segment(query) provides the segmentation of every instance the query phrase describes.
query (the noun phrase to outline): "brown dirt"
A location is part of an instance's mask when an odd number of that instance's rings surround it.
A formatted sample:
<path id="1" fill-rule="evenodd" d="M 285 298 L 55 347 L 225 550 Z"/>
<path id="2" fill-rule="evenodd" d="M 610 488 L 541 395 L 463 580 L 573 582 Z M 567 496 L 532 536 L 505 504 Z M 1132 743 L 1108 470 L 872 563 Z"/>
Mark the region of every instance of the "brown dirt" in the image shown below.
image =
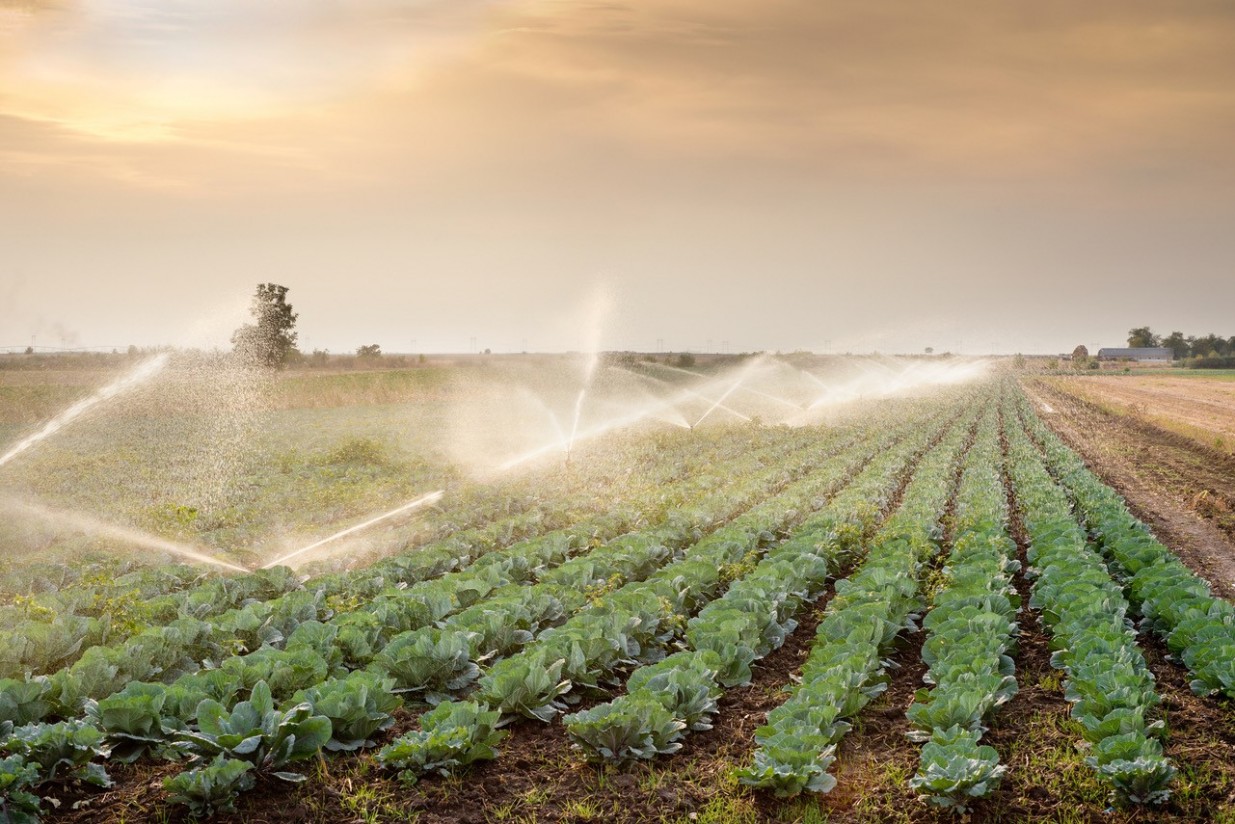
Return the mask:
<path id="1" fill-rule="evenodd" d="M 1165 428 L 1178 430 L 1221 452 L 1229 452 L 1235 445 L 1235 381 L 1163 376 L 1138 376 L 1082 377 L 1057 379 L 1053 382 L 1056 386 L 1132 416 L 1161 423 Z"/>
<path id="2" fill-rule="evenodd" d="M 1038 381 L 1024 386 L 1029 396 L 1037 401 L 1041 417 L 1065 442 L 1082 456 L 1089 468 L 1120 492 L 1134 514 L 1152 528 L 1153 532 L 1198 574 L 1207 579 L 1222 597 L 1235 597 L 1235 460 L 1206 448 L 1185 437 L 1144 422 L 1110 414 L 1095 405 Z M 1054 411 L 1047 414 L 1042 403 Z"/>

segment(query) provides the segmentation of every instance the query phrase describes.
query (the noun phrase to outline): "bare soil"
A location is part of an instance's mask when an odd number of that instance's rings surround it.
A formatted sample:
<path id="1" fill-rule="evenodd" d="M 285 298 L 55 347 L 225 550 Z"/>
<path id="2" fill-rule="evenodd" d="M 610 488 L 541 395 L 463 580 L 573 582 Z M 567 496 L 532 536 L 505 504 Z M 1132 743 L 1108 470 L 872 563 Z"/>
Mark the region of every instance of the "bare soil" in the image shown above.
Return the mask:
<path id="1" fill-rule="evenodd" d="M 1203 445 L 1228 453 L 1235 448 L 1235 381 L 1187 377 L 1135 375 L 1131 376 L 1085 377 L 1067 378 L 1054 381 L 1055 386 L 1105 406 L 1109 409 L 1149 420 L 1191 436 Z"/>
<path id="2" fill-rule="evenodd" d="M 1102 479 L 1120 492 L 1135 515 L 1151 527 L 1157 537 L 1214 586 L 1216 592 L 1227 598 L 1235 597 L 1235 458 L 1215 452 L 1186 437 L 1135 418 L 1110 414 L 1097 405 L 1037 380 L 1024 386 L 1029 396 L 1037 402 L 1039 415 Z"/>

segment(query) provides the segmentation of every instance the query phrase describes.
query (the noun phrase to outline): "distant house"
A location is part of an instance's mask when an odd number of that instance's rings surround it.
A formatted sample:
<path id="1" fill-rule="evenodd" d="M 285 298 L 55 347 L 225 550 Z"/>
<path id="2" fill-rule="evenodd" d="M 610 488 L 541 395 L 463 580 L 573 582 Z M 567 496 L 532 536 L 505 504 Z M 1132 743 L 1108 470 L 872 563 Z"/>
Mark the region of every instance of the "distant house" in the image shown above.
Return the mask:
<path id="1" fill-rule="evenodd" d="M 1171 362 L 1174 358 L 1172 349 L 1164 347 L 1153 347 L 1149 348 L 1100 348 L 1097 356 L 1099 360 L 1107 361 L 1118 360 L 1130 360 L 1140 362 Z"/>

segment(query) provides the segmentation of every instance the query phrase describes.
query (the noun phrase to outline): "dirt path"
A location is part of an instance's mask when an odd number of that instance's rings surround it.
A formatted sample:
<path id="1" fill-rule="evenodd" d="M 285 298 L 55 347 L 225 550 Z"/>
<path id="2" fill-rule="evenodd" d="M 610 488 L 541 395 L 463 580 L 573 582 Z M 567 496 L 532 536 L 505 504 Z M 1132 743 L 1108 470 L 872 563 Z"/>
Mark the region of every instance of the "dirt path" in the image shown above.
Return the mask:
<path id="1" fill-rule="evenodd" d="M 1134 514 L 1152 528 L 1156 536 L 1181 557 L 1193 570 L 1207 579 L 1222 597 L 1235 598 L 1235 461 L 1198 446 L 1185 438 L 1124 417 L 1113 416 L 1080 399 L 1035 381 L 1024 385 L 1044 421 L 1085 459 L 1086 464 L 1125 498 Z"/>

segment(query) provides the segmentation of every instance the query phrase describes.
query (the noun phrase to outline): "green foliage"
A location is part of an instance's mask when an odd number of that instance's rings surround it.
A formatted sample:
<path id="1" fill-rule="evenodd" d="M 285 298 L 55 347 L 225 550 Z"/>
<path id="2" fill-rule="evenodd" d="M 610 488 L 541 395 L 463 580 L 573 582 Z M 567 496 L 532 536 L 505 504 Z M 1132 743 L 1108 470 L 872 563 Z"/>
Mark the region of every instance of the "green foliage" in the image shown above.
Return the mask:
<path id="1" fill-rule="evenodd" d="M 306 780 L 302 774 L 279 770 L 283 766 L 315 756 L 331 738 L 331 721 L 323 715 L 313 715 L 309 703 L 298 704 L 285 711 L 275 710 L 269 687 L 261 681 L 253 689 L 250 699 L 239 703 L 230 711 L 218 702 L 207 699 L 197 708 L 199 730 L 179 732 L 178 746 L 195 755 L 197 762 L 219 755 L 250 762 L 260 771 L 293 783 Z"/>
<path id="2" fill-rule="evenodd" d="M 985 797 L 995 789 L 1006 769 L 999 761 L 998 753 L 991 747 L 978 744 L 980 733 L 960 726 L 955 726 L 949 729 L 936 729 L 923 748 L 920 771 L 909 782 L 911 787 L 927 794 L 931 804 L 960 813 L 968 812 L 967 802 L 971 799 Z"/>
<path id="3" fill-rule="evenodd" d="M 504 715 L 517 714 L 547 722 L 564 709 L 564 705 L 557 699 L 571 689 L 571 681 L 561 678 L 566 659 L 548 660 L 543 652 L 529 656 L 504 659 L 479 681 L 478 699 Z"/>
<path id="4" fill-rule="evenodd" d="M 177 731 L 184 730 L 185 724 L 174 716 L 163 713 L 167 697 L 167 688 L 162 685 L 133 682 L 119 693 L 96 702 L 88 701 L 85 710 L 87 717 L 105 731 L 112 746 L 111 757 L 124 763 L 133 762 L 147 752 L 152 752 L 161 757 L 174 758 L 178 752 L 170 746 Z"/>
<path id="5" fill-rule="evenodd" d="M 29 791 L 40 783 L 38 766 L 27 763 L 19 754 L 0 758 L 0 821 L 9 822 L 13 824 L 37 824 L 40 819 L 39 815 L 41 800 L 38 795 Z"/>
<path id="6" fill-rule="evenodd" d="M 189 770 L 164 780 L 163 784 L 171 802 L 187 806 L 192 817 L 208 817 L 220 812 L 235 812 L 235 802 L 241 793 L 254 787 L 253 762 L 233 759 L 219 753 L 210 763 Z"/>
<path id="7" fill-rule="evenodd" d="M 1006 427 L 1011 455 L 1012 480 L 1031 543 L 1027 554 L 1036 574 L 1031 605 L 1040 608 L 1057 650 L 1050 662 L 1065 672 L 1065 697 L 1073 703 L 1073 717 L 1081 721 L 1086 738 L 1093 742 L 1093 755 L 1087 762 L 1109 781 L 1118 802 L 1162 804 L 1168 797 L 1174 770 L 1157 741 L 1147 735 L 1160 734 L 1164 725 L 1146 722 L 1147 713 L 1159 702 L 1150 673 L 1128 620 L 1129 604 L 1106 566 L 1075 519 L 1069 497 L 1047 472 L 1042 455 L 1022 428 L 1009 420 Z M 1050 441 L 1043 441 L 1047 456 L 1074 484 L 1081 513 L 1098 517 L 1100 496 L 1083 489 L 1076 473 Z M 1118 546 L 1121 537 L 1129 542 L 1129 572 L 1141 569 L 1153 547 L 1146 542 L 1129 540 L 1137 530 L 1112 522 L 1102 542 Z M 1025 405 L 1019 413 L 1032 421 Z M 1137 593 L 1134 576 L 1129 591 Z"/>
<path id="8" fill-rule="evenodd" d="M 328 718 L 331 724 L 332 738 L 324 747 L 332 751 L 349 751 L 376 745 L 371 739 L 375 733 L 388 728 L 395 722 L 391 714 L 402 704 L 400 697 L 392 692 L 393 681 L 366 671 L 356 671 L 341 679 L 333 679 L 298 693 L 294 700 L 308 704 L 314 714 Z"/>
<path id="9" fill-rule="evenodd" d="M 854 575 L 835 584 L 836 593 L 817 629 L 815 642 L 802 671 L 802 680 L 785 703 L 768 714 L 768 724 L 755 731 L 757 747 L 750 764 L 738 771 L 742 783 L 770 790 L 779 796 L 792 796 L 804 791 L 829 792 L 836 782 L 827 772 L 834 759 L 835 746 L 851 726 L 845 721 L 887 688 L 882 655 L 903 629 L 913 626 L 915 613 L 921 608 L 918 580 L 926 560 L 938 551 L 939 523 L 947 504 L 951 478 L 965 441 L 965 427 L 957 422 L 922 460 L 904 494 L 902 504 L 877 533 L 864 564 Z M 839 524 L 872 523 L 879 513 L 854 507 L 861 517 L 832 518 Z M 870 500 L 882 497 L 863 483 L 854 484 Z M 836 536 L 845 545 L 854 539 Z M 864 535 L 869 527 L 863 526 L 856 534 Z M 897 466 L 889 459 L 887 471 Z"/>
<path id="10" fill-rule="evenodd" d="M 392 462 L 385 445 L 376 439 L 363 437 L 351 437 L 344 440 L 326 453 L 321 459 L 324 464 L 331 465 L 353 465 L 381 467 Z"/>
<path id="11" fill-rule="evenodd" d="M 49 712 L 52 706 L 48 696 L 53 686 L 46 677 L 36 677 L 25 681 L 20 681 L 13 679 L 0 679 L 0 724 L 8 722 L 16 726 L 21 726 L 42 720 Z"/>
<path id="12" fill-rule="evenodd" d="M 244 325 L 234 333 L 231 340 L 235 348 L 235 353 L 247 364 L 272 368 L 282 367 L 295 349 L 297 334 L 294 329 L 298 316 L 286 300 L 288 288 L 277 284 L 266 283 L 257 285 L 251 306 L 251 314 L 257 323 Z"/>
<path id="13" fill-rule="evenodd" d="M 1123 803 L 1150 804 L 1164 804 L 1170 797 L 1170 785 L 1176 774 L 1174 767 L 1164 758 L 1161 743 L 1138 732 L 1131 732 L 1107 737 L 1095 744 L 1094 753 L 1085 762 L 1094 767 L 1111 782 L 1115 789 L 1117 800 Z"/>
<path id="14" fill-rule="evenodd" d="M 498 756 L 496 746 L 507 733 L 496 729 L 501 714 L 474 701 L 443 703 L 420 718 L 421 729 L 405 734 L 380 751 L 376 759 L 385 767 L 400 770 L 400 779 L 413 785 L 422 774 L 433 773 L 444 775 L 480 760 L 490 760 Z"/>
<path id="15" fill-rule="evenodd" d="M 1139 327 L 1129 330 L 1127 341 L 1130 348 L 1148 348 L 1160 346 L 1160 337 L 1152 332 L 1151 328 L 1147 327 Z"/>
<path id="16" fill-rule="evenodd" d="M 371 666 L 374 671 L 387 676 L 394 682 L 396 692 L 422 692 L 425 700 L 433 705 L 447 699 L 454 693 L 465 688 L 479 677 L 480 669 L 472 659 L 472 642 L 475 636 L 470 633 L 442 630 L 435 627 L 411 631 L 395 636 L 375 658 Z"/>
<path id="17" fill-rule="evenodd" d="M 32 724 L 14 728 L 0 747 L 4 751 L 21 757 L 26 764 L 37 766 L 39 773 L 39 783 L 52 780 L 62 768 L 68 769 L 72 776 L 86 783 L 101 787 L 111 786 L 111 780 L 101 765 L 91 763 L 94 758 L 106 758 L 110 752 L 103 733 L 92 724 L 82 721 L 66 721 L 53 724 Z"/>
<path id="18" fill-rule="evenodd" d="M 650 759 L 657 755 L 676 752 L 682 746 L 678 740 L 687 724 L 679 719 L 654 696 L 640 693 L 622 697 L 589 710 L 574 713 L 563 718 L 563 723 L 576 749 L 582 750 L 589 759 L 612 761 L 621 764 L 637 759 Z"/>
<path id="19" fill-rule="evenodd" d="M 836 786 L 836 779 L 826 772 L 835 760 L 835 745 L 827 742 L 829 737 L 809 732 L 774 731 L 762 738 L 750 764 L 738 770 L 738 777 L 742 784 L 768 790 L 781 798 L 796 796 L 803 792 L 828 793 Z"/>

